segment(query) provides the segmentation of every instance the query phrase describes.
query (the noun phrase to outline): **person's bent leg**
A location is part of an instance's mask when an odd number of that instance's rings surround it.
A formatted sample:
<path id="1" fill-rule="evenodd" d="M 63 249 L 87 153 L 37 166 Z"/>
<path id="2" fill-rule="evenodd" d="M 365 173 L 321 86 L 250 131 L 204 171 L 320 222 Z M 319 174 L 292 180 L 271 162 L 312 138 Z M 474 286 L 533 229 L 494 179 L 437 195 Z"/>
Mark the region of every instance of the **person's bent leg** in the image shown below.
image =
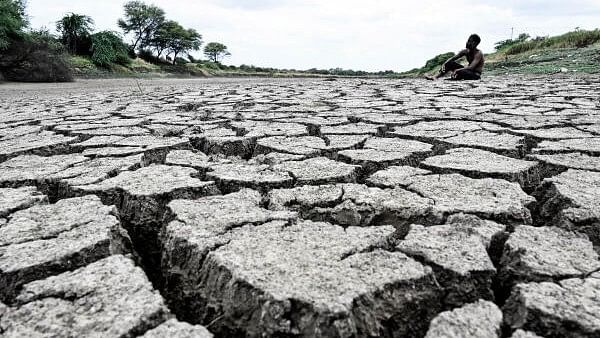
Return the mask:
<path id="1" fill-rule="evenodd" d="M 449 72 L 452 72 L 459 69 L 464 68 L 464 66 L 454 61 L 449 61 L 451 62 L 446 62 L 441 68 L 439 72 L 434 78 L 435 79 L 441 78 Z"/>
<path id="2" fill-rule="evenodd" d="M 480 80 L 480 74 L 472 70 L 468 69 L 459 69 L 454 73 L 453 78 L 455 80 Z"/>

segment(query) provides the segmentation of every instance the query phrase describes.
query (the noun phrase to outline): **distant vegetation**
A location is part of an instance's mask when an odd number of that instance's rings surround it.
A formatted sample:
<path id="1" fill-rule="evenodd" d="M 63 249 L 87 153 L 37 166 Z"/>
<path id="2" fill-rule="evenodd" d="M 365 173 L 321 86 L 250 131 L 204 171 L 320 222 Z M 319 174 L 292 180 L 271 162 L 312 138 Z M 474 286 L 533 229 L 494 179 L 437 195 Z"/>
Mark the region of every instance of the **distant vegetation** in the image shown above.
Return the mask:
<path id="1" fill-rule="evenodd" d="M 297 70 L 255 66 L 251 65 L 229 66 L 222 63 L 231 53 L 225 44 L 215 41 L 203 45 L 202 35 L 193 28 L 184 27 L 176 21 L 169 19 L 162 8 L 136 0 L 125 3 L 123 17 L 116 21 L 122 32 L 108 31 L 94 32 L 94 21 L 91 16 L 69 12 L 55 22 L 58 35 L 52 35 L 47 30 L 30 30 L 26 15 L 25 0 L 0 0 L 0 79 L 19 81 L 71 81 L 74 75 L 87 77 L 154 75 L 173 74 L 199 76 L 323 76 L 391 77 L 414 76 L 434 73 L 453 53 L 442 53 L 427 61 L 423 67 L 399 74 L 392 71 L 369 72 L 342 68 Z M 538 62 L 537 66 L 521 69 L 549 72 L 568 67 L 578 66 L 581 71 L 600 72 L 598 49 L 590 48 L 600 41 L 600 30 L 576 30 L 562 35 L 551 37 L 532 37 L 525 32 L 516 38 L 499 41 L 495 44 L 496 53 L 486 55 L 486 70 L 503 71 L 511 67 Z M 563 60 L 577 54 L 572 64 L 564 64 Z M 195 58 L 193 52 L 201 52 L 206 59 Z M 568 52 L 564 57 L 560 54 L 563 50 Z"/>
<path id="2" fill-rule="evenodd" d="M 68 81 L 72 79 L 67 56 L 63 45 L 46 31 L 34 31 L 28 30 L 28 24 L 25 13 L 25 5 L 23 1 L 17 0 L 0 0 L 0 76 L 8 80 L 21 81 Z"/>
<path id="3" fill-rule="evenodd" d="M 577 30 L 561 35 L 552 37 L 538 37 L 531 39 L 526 34 L 527 38 L 509 46 L 505 49 L 505 53 L 509 55 L 514 55 L 533 50 L 546 49 L 569 48 L 581 48 L 589 46 L 600 41 L 600 30 Z"/>
<path id="4" fill-rule="evenodd" d="M 141 1 L 129 1 L 124 6 L 124 16 L 116 22 L 125 35 L 112 31 L 94 32 L 94 21 L 92 17 L 76 13 L 68 13 L 56 21 L 57 37 L 46 31 L 29 30 L 25 12 L 25 0 L 0 0 L 0 73 L 6 80 L 25 81 L 71 81 L 73 68 L 78 72 L 85 70 L 129 71 L 136 72 L 134 67 L 157 70 L 157 67 L 148 67 L 142 62 L 133 60 L 140 57 L 147 63 L 176 72 L 182 69 L 166 67 L 202 61 L 182 58 L 191 52 L 200 50 L 202 43 L 202 35 L 192 28 L 185 28 L 176 21 L 167 19 L 165 11 L 154 5 L 148 5 Z M 204 52 L 210 61 L 218 63 L 225 57 L 231 55 L 226 46 L 219 42 L 212 42 L 206 46 Z M 132 38 L 129 43 L 125 42 L 124 36 Z"/>
<path id="5" fill-rule="evenodd" d="M 229 56 L 231 55 L 227 48 L 224 44 L 216 42 L 210 42 L 205 46 L 204 51 L 205 56 L 211 61 L 214 62 L 220 62 L 224 57 Z"/>
<path id="6" fill-rule="evenodd" d="M 124 4 L 122 18 L 115 21 L 122 32 L 108 31 L 95 32 L 94 19 L 86 14 L 68 13 L 56 21 L 56 37 L 47 31 L 33 31 L 28 28 L 25 12 L 25 0 L 0 0 L 0 72 L 7 80 L 24 81 L 70 81 L 73 73 L 81 77 L 166 75 L 171 74 L 198 76 L 357 76 L 397 76 L 393 71 L 371 72 L 337 68 L 300 70 L 259 67 L 251 65 L 231 66 L 222 64 L 223 60 L 232 54 L 223 42 L 212 41 L 203 46 L 202 34 L 192 28 L 184 27 L 176 21 L 169 19 L 164 10 L 157 6 L 134 0 Z M 195 58 L 192 53 L 201 52 L 206 59 Z"/>
<path id="7" fill-rule="evenodd" d="M 492 74 L 502 74 L 508 72 L 533 73 L 550 73 L 574 71 L 590 73 L 600 73 L 600 29 L 590 30 L 575 29 L 575 30 L 558 36 L 532 37 L 526 33 L 520 34 L 517 38 L 499 41 L 495 43 L 495 53 L 485 54 L 486 62 L 483 73 Z M 454 54 L 450 53 L 443 53 L 427 61 L 425 66 L 402 73 L 402 76 L 419 76 L 436 72 L 443 63 Z"/>

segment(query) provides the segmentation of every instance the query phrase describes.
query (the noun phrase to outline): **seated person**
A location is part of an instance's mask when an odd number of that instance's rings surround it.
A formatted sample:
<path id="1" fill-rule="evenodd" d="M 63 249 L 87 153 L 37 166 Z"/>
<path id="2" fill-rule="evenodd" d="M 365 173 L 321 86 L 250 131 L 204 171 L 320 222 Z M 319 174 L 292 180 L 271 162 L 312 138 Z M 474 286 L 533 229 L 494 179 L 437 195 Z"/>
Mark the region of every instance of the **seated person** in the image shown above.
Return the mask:
<path id="1" fill-rule="evenodd" d="M 484 63 L 483 53 L 480 50 L 476 48 L 479 44 L 481 40 L 479 36 L 473 33 L 469 38 L 466 44 L 466 49 L 461 50 L 458 54 L 447 60 L 443 65 L 439 73 L 431 79 L 435 80 L 446 75 L 447 73 L 452 72 L 451 78 L 454 80 L 480 80 Z M 463 57 L 465 55 L 469 64 L 465 67 L 455 61 Z"/>

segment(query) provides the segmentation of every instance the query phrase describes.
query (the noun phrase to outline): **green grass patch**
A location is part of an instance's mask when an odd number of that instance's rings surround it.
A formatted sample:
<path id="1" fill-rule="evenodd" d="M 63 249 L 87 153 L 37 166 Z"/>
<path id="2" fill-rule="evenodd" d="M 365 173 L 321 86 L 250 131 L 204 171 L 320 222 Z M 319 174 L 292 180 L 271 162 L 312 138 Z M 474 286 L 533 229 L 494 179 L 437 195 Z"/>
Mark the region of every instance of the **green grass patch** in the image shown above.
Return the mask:
<path id="1" fill-rule="evenodd" d="M 70 58 L 70 62 L 73 67 L 81 69 L 92 69 L 96 68 L 92 61 L 89 58 L 81 56 L 71 56 Z"/>

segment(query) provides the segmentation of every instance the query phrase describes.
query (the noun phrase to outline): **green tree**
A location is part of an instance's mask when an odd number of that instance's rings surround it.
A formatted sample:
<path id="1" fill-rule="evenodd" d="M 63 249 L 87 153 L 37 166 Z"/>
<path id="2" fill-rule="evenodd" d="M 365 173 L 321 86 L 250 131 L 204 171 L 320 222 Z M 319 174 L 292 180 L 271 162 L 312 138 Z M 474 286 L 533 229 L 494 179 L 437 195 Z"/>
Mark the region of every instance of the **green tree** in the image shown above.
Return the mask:
<path id="1" fill-rule="evenodd" d="M 128 65 L 131 61 L 128 55 L 128 47 L 117 33 L 110 31 L 103 31 L 92 35 L 91 37 L 92 43 L 92 62 L 97 65 L 103 67 L 108 67 L 112 64 L 117 63 L 115 64 Z"/>
<path id="2" fill-rule="evenodd" d="M 192 29 L 186 29 L 177 23 L 175 23 L 170 29 L 169 33 L 171 37 L 168 42 L 167 47 L 168 55 L 173 54 L 172 60 L 175 65 L 177 61 L 177 56 L 182 53 L 199 50 L 202 43 L 202 36 L 196 30 Z"/>
<path id="3" fill-rule="evenodd" d="M 64 16 L 56 22 L 56 29 L 61 35 L 61 40 L 71 54 L 78 54 L 80 45 L 85 44 L 85 40 L 89 40 L 89 37 L 93 28 L 94 22 L 92 18 L 86 15 L 71 13 Z"/>
<path id="4" fill-rule="evenodd" d="M 0 0 L 0 77 L 13 81 L 28 81 L 43 82 L 66 81 L 73 80 L 67 56 L 62 45 L 48 31 L 42 30 L 25 32 L 24 30 L 28 25 L 25 12 L 25 0 Z"/>
<path id="5" fill-rule="evenodd" d="M 149 42 L 149 47 L 153 48 L 157 53 L 158 58 L 160 58 L 164 51 L 168 51 L 170 46 L 171 42 L 177 38 L 183 28 L 177 22 L 170 20 L 164 22 L 159 26 L 154 35 Z"/>
<path id="6" fill-rule="evenodd" d="M 22 29 L 28 25 L 25 15 L 25 6 L 23 1 L 15 0 L 0 0 L 0 50 L 8 48 L 12 39 L 16 38 L 22 34 Z"/>
<path id="7" fill-rule="evenodd" d="M 209 42 L 204 48 L 204 52 L 205 56 L 209 58 L 209 60 L 213 61 L 214 62 L 218 62 L 224 58 L 224 57 L 229 56 L 231 55 L 227 48 L 224 44 L 217 42 Z"/>
<path id="8" fill-rule="evenodd" d="M 131 1 L 124 4 L 125 15 L 125 19 L 119 19 L 118 22 L 119 27 L 127 34 L 132 33 L 133 35 L 133 42 L 131 46 L 133 50 L 145 48 L 152 39 L 154 35 L 159 28 L 165 21 L 165 11 L 154 5 L 148 5 L 141 1 Z"/>

